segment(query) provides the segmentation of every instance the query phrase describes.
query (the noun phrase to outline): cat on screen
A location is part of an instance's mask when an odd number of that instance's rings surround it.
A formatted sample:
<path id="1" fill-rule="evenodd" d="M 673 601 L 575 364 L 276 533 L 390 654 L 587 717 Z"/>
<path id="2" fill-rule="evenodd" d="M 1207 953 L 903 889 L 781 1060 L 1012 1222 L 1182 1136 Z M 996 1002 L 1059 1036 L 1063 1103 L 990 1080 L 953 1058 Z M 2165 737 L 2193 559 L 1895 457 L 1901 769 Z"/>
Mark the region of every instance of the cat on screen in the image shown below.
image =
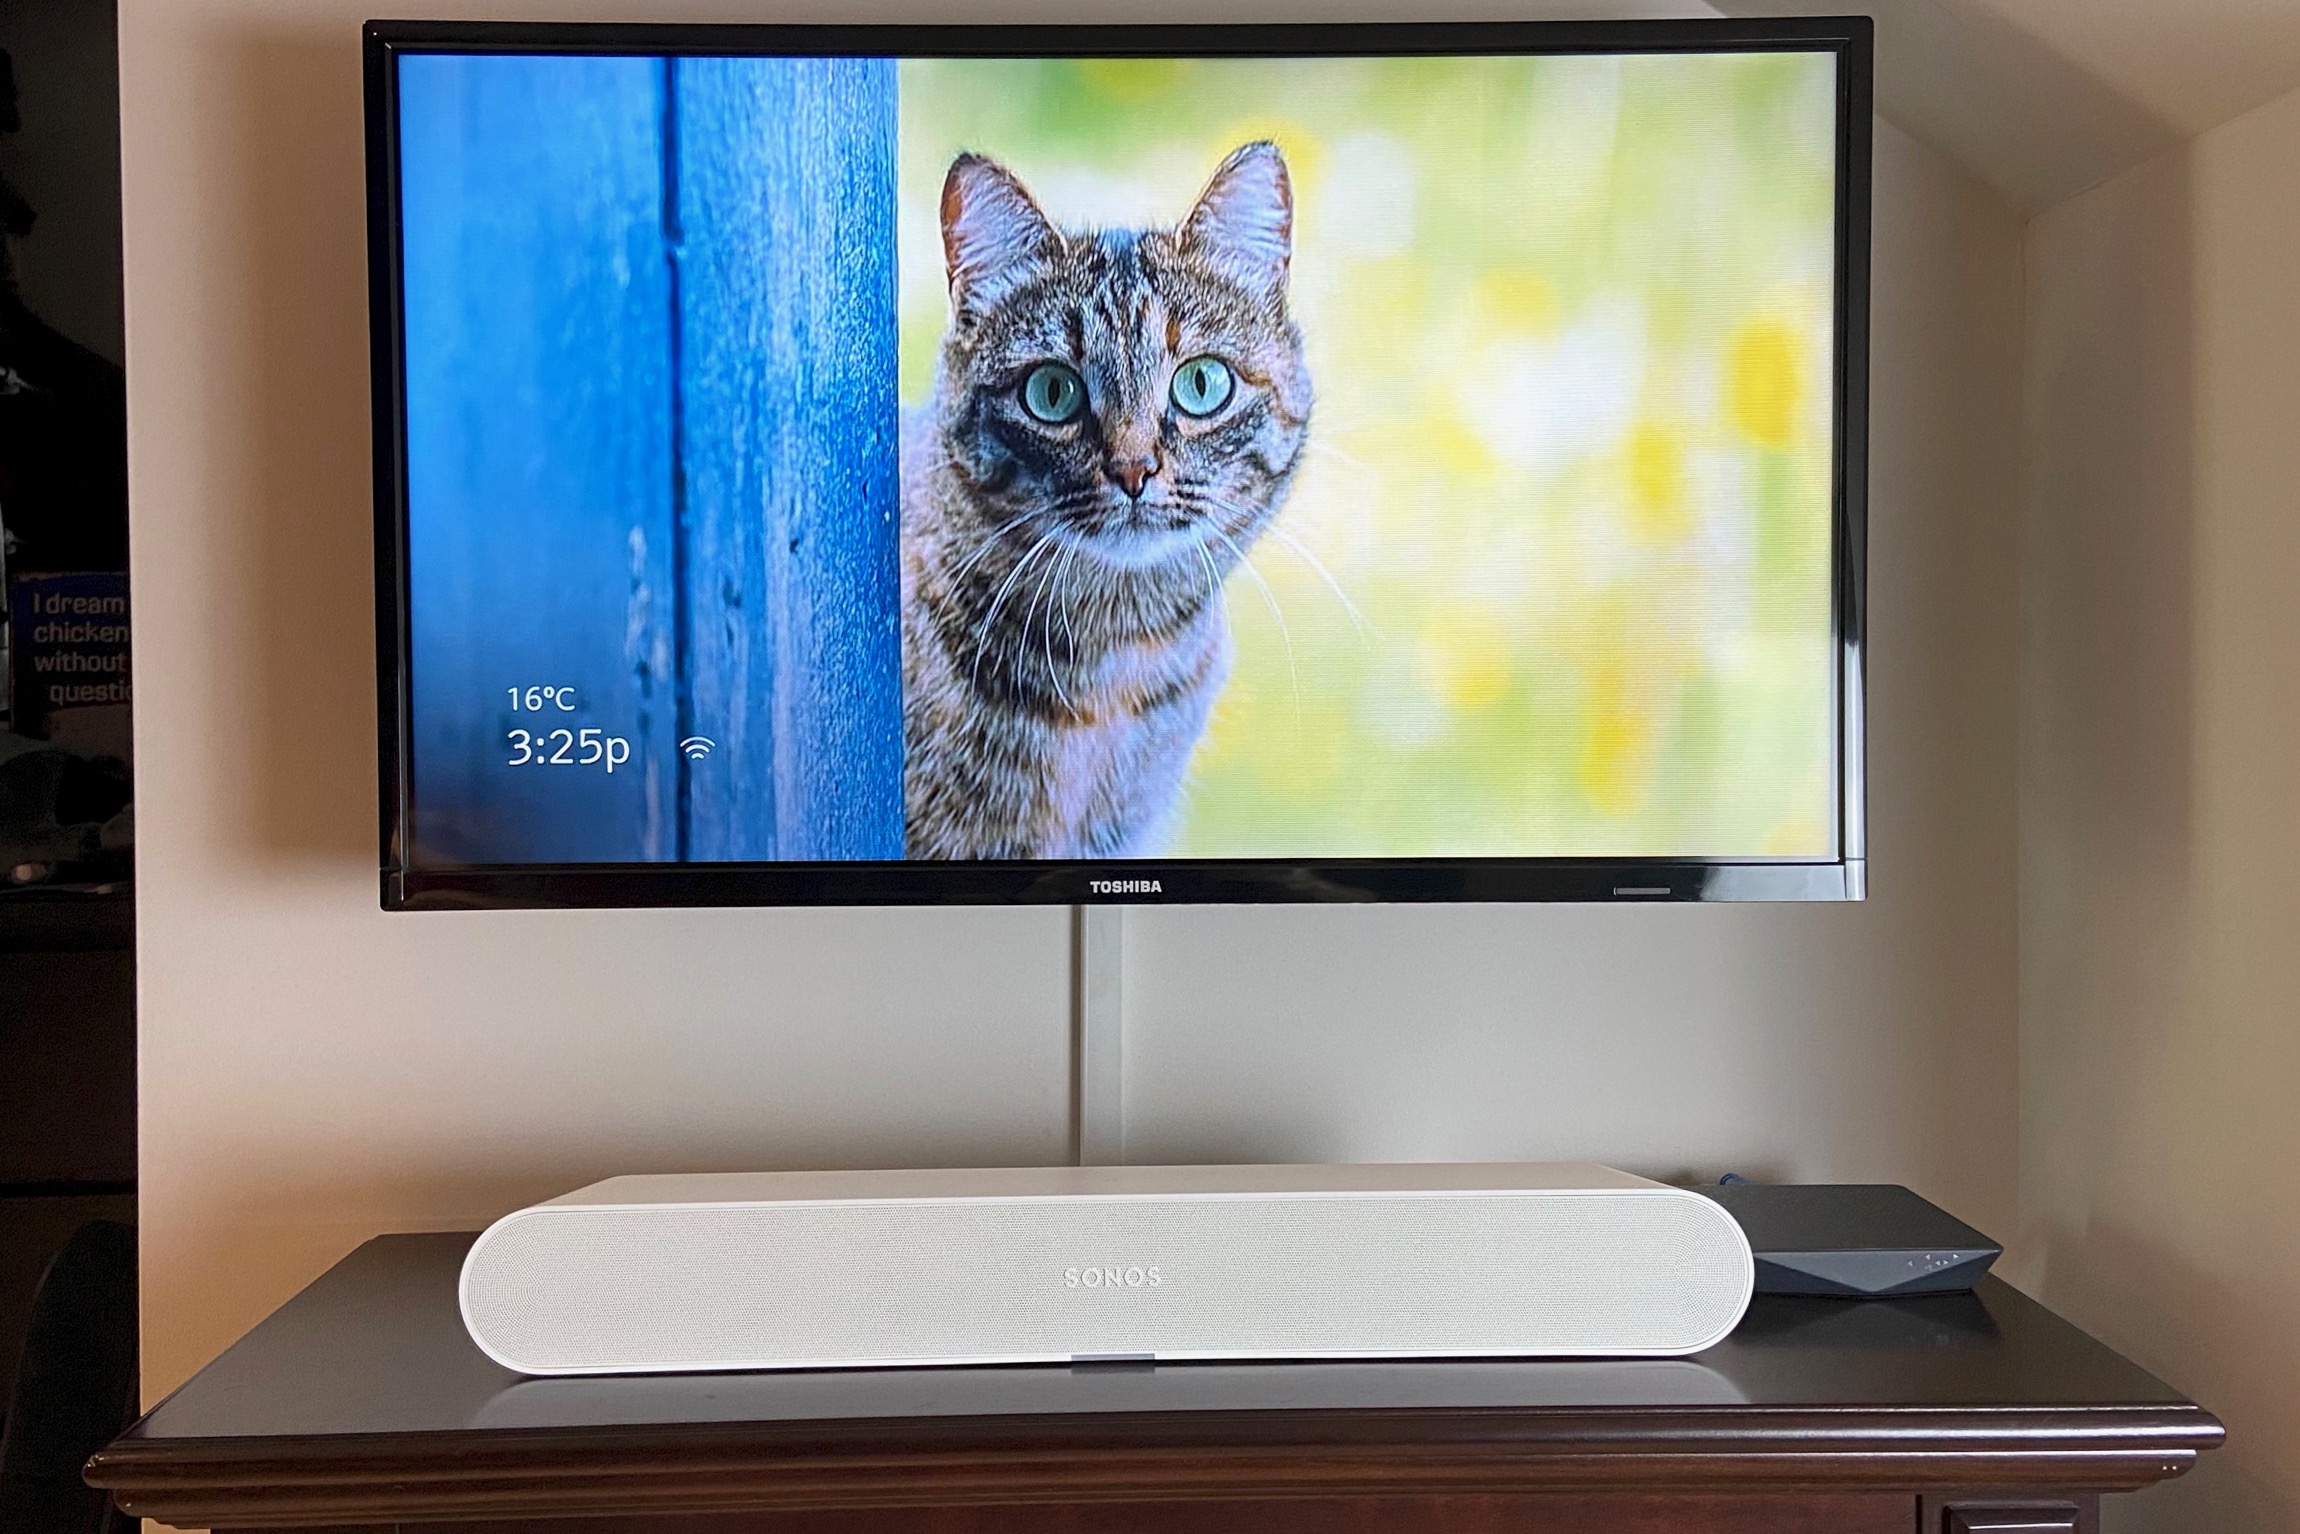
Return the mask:
<path id="1" fill-rule="evenodd" d="M 1230 154 L 1175 226 L 1074 232 L 1056 227 L 1013 174 L 989 158 L 963 153 L 950 166 L 939 204 L 951 309 L 932 400 L 904 425 L 901 548 L 907 844 L 913 859 L 1031 859 L 1141 856 L 1161 850 L 1191 754 L 1231 666 L 1222 588 L 1283 503 L 1307 444 L 1312 390 L 1287 299 L 1294 205 L 1285 161 L 1275 145 L 1257 141 Z"/>

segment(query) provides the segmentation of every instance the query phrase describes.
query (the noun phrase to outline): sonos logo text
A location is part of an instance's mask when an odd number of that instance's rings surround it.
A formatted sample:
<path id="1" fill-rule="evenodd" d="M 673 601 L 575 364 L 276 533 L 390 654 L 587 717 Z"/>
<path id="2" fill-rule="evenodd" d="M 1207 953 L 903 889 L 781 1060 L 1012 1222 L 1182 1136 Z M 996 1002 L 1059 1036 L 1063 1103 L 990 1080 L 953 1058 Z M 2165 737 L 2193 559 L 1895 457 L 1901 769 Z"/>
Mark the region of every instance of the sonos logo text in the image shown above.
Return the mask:
<path id="1" fill-rule="evenodd" d="M 1161 881 L 1153 879 L 1112 880 L 1098 879 L 1088 879 L 1092 893 L 1103 895 L 1163 894 Z"/>
<path id="2" fill-rule="evenodd" d="M 1162 1286 L 1163 1278 L 1159 1266 L 1137 1266 L 1123 1267 L 1071 1267 L 1064 1270 L 1063 1281 L 1066 1288 L 1153 1288 Z"/>

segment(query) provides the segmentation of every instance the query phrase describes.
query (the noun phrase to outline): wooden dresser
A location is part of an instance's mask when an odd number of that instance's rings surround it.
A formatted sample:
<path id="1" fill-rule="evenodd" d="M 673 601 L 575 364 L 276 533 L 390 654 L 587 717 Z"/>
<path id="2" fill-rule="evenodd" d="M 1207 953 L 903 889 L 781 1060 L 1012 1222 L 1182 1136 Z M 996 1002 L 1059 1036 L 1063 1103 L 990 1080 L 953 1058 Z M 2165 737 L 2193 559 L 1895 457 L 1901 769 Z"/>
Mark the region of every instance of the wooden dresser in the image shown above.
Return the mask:
<path id="1" fill-rule="evenodd" d="M 456 1276 L 470 1233 L 383 1237 L 367 1243 L 250 1333 L 93 1460 L 87 1473 L 133 1513 L 183 1527 L 662 1534 L 991 1534 L 1232 1534 L 1658 1534 L 2091 1534 L 2100 1499 L 2179 1475 L 2224 1437 L 2216 1418 L 1996 1279 L 1969 1296 L 1867 1303 L 1761 1298 L 1730 1341 L 1690 1361 L 1108 1366 L 528 1380 L 494 1366 L 470 1344 L 456 1311 Z"/>

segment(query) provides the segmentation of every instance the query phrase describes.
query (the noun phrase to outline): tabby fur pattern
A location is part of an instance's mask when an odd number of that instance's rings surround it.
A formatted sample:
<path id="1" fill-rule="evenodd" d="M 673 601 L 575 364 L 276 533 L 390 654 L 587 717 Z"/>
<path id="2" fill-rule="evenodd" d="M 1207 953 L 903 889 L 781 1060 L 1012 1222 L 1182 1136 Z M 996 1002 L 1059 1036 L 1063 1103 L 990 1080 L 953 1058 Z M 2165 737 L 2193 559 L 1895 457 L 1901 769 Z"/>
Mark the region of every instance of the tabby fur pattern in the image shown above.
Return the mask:
<path id="1" fill-rule="evenodd" d="M 1287 310 L 1294 205 L 1285 162 L 1274 144 L 1253 142 L 1228 155 L 1186 217 L 1170 228 L 1065 231 L 1053 225 L 1015 175 L 972 153 L 950 165 L 940 206 L 951 310 L 932 401 L 904 424 L 902 568 L 908 854 L 927 859 L 1081 859 L 1153 855 L 1162 848 L 1189 762 L 1231 665 L 1222 587 L 1284 502 L 1308 442 L 1312 394 L 1300 336 Z M 1185 410 L 1177 370 L 1211 357 L 1232 382 L 1219 409 Z M 1033 373 L 1058 365 L 1038 403 L 1070 401 L 1074 416 L 1052 422 L 1025 397 Z M 1058 375 L 1083 385 L 1082 403 Z"/>

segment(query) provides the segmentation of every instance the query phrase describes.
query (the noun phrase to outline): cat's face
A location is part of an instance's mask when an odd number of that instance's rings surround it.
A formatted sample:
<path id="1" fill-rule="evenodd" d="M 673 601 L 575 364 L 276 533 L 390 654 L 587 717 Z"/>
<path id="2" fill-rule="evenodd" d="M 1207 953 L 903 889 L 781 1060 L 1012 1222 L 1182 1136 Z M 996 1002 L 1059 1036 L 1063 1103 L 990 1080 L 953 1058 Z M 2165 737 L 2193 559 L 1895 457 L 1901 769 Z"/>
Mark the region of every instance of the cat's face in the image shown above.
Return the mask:
<path id="1" fill-rule="evenodd" d="M 1118 567 L 1142 570 L 1240 557 L 1281 499 L 1306 440 L 1311 395 L 1299 337 L 1286 311 L 1293 205 L 1285 164 L 1276 146 L 1257 142 L 1230 154 L 1186 218 L 1171 228 L 1064 233 L 1051 224 L 1016 178 L 989 159 L 961 155 L 949 172 L 940 206 L 954 318 L 943 349 L 943 442 L 955 465 L 1017 535 L 1055 534 Z"/>

